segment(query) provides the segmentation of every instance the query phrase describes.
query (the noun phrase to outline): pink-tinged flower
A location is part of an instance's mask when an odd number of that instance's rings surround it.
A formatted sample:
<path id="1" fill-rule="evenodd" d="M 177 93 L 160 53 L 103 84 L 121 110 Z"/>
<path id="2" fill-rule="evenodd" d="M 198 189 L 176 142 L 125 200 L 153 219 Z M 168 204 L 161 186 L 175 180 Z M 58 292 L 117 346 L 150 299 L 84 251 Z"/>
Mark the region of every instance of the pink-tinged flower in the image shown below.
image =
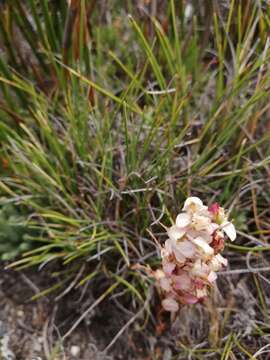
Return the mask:
<path id="1" fill-rule="evenodd" d="M 194 256 L 196 249 L 194 245 L 188 240 L 186 240 L 188 239 L 177 242 L 176 247 L 175 245 L 175 250 L 180 252 L 182 254 L 187 258 L 191 258 Z"/>
<path id="2" fill-rule="evenodd" d="M 181 251 L 179 251 L 176 247 L 173 252 L 174 255 L 176 260 L 179 263 L 177 264 L 181 264 L 181 265 L 185 263 L 186 259 L 186 258 Z"/>
<path id="3" fill-rule="evenodd" d="M 172 262 L 170 262 L 165 259 L 163 262 L 163 268 L 164 272 L 167 276 L 171 276 L 173 272 L 176 267 L 176 264 Z"/>
<path id="4" fill-rule="evenodd" d="M 187 293 L 185 294 L 180 297 L 180 301 L 184 304 L 194 304 L 198 303 L 199 299 L 195 296 L 189 293 Z"/>
<path id="5" fill-rule="evenodd" d="M 236 238 L 236 232 L 234 226 L 229 220 L 224 210 L 219 204 L 215 203 L 208 207 L 204 206 L 201 200 L 196 197 L 189 197 L 185 202 L 182 212 L 177 215 L 175 224 L 167 230 L 168 238 L 161 250 L 162 264 L 162 268 L 155 271 L 150 271 L 149 275 L 155 277 L 157 284 L 163 293 L 165 298 L 162 302 L 162 306 L 166 311 L 175 312 L 179 310 L 180 304 L 194 304 L 202 301 L 207 297 L 209 289 L 217 279 L 217 272 L 227 265 L 227 260 L 219 253 L 224 249 L 225 235 L 232 241 Z"/>
<path id="6" fill-rule="evenodd" d="M 213 249 L 214 249 L 215 253 L 217 253 L 223 250 L 225 245 L 225 241 L 223 233 L 219 230 L 218 230 L 213 233 L 212 242 L 210 244 Z"/>
<path id="7" fill-rule="evenodd" d="M 212 205 L 208 207 L 209 212 L 214 216 L 218 216 L 219 211 L 220 207 L 218 203 L 213 203 Z"/>
<path id="8" fill-rule="evenodd" d="M 160 286 L 164 291 L 168 292 L 172 291 L 171 281 L 168 277 L 164 277 L 160 279 L 159 282 Z"/>
<path id="9" fill-rule="evenodd" d="M 187 291 L 191 289 L 192 287 L 192 280 L 188 274 L 184 272 L 182 273 L 184 274 L 173 276 L 172 281 L 173 279 L 174 289 L 178 290 Z"/>
<path id="10" fill-rule="evenodd" d="M 179 305 L 176 300 L 175 300 L 172 298 L 166 298 L 162 301 L 162 305 L 165 310 L 171 312 L 177 312 L 179 309 Z"/>
<path id="11" fill-rule="evenodd" d="M 202 279 L 198 278 L 195 278 L 194 280 L 194 284 L 196 288 L 197 289 L 201 289 L 205 288 L 205 283 Z"/>
<path id="12" fill-rule="evenodd" d="M 214 215 L 212 212 L 213 219 L 216 223 L 220 225 L 226 220 L 227 220 L 227 218 L 224 208 L 223 208 L 219 206 L 218 209 L 218 210 Z"/>
<path id="13" fill-rule="evenodd" d="M 231 241 L 234 241 L 236 237 L 236 231 L 234 226 L 230 221 L 229 223 L 228 218 L 223 208 L 221 207 L 216 203 L 209 208 L 209 212 L 213 215 L 213 219 L 216 223 L 220 225 L 220 229 L 224 231 Z"/>

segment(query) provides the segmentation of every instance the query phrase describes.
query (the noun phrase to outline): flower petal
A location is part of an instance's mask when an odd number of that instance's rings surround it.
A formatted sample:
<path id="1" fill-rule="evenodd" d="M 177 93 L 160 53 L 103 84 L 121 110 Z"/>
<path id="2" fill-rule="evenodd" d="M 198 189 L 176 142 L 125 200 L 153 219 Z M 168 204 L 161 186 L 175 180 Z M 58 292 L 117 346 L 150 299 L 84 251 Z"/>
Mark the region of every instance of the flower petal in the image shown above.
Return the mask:
<path id="1" fill-rule="evenodd" d="M 177 302 L 175 302 L 177 301 L 171 298 L 167 298 L 163 300 L 162 303 L 163 308 L 167 311 L 173 312 L 177 312 L 179 310 L 179 306 Z"/>
<path id="2" fill-rule="evenodd" d="M 170 238 L 169 240 L 168 238 L 165 242 L 164 246 L 161 250 L 161 255 L 162 259 L 163 259 L 171 255 L 172 253 L 172 246 Z"/>
<path id="3" fill-rule="evenodd" d="M 165 273 L 165 274 L 170 276 L 175 268 L 176 266 L 176 264 L 171 262 L 165 261 L 163 263 L 163 269 Z"/>
<path id="4" fill-rule="evenodd" d="M 214 249 L 210 246 L 207 243 L 202 237 L 198 237 L 192 240 L 192 242 L 201 250 L 207 255 L 213 255 L 214 253 Z"/>
<path id="5" fill-rule="evenodd" d="M 183 253 L 176 248 L 174 250 L 175 251 L 173 251 L 177 261 L 180 263 L 184 263 L 186 259 L 186 257 L 182 254 Z"/>
<path id="6" fill-rule="evenodd" d="M 171 291 L 171 287 L 170 280 L 168 278 L 164 277 L 165 278 L 161 278 L 159 281 L 160 286 L 163 290 L 167 292 Z"/>
<path id="7" fill-rule="evenodd" d="M 220 205 L 216 202 L 214 203 L 208 207 L 208 210 L 212 215 L 217 216 L 219 211 Z"/>
<path id="8" fill-rule="evenodd" d="M 218 254 L 214 257 L 219 261 L 219 263 L 223 265 L 223 266 L 227 266 L 228 262 L 229 261 L 220 254 Z"/>
<path id="9" fill-rule="evenodd" d="M 179 251 L 186 257 L 190 258 L 194 256 L 196 248 L 195 247 L 191 242 L 187 240 L 183 240 L 178 242 L 176 247 L 177 251 Z"/>
<path id="10" fill-rule="evenodd" d="M 192 284 L 191 283 L 191 278 L 185 273 L 186 274 L 178 275 L 173 277 L 174 287 L 177 290 L 183 290 L 185 291 L 190 290 Z"/>
<path id="11" fill-rule="evenodd" d="M 210 269 L 213 271 L 219 271 L 221 269 L 222 265 L 218 260 L 218 258 L 217 260 L 215 255 L 211 260 L 208 265 L 209 265 Z"/>
<path id="12" fill-rule="evenodd" d="M 211 224 L 211 220 L 209 217 L 195 213 L 192 218 L 192 226 L 196 231 L 200 231 L 207 230 L 210 224 Z"/>
<path id="13" fill-rule="evenodd" d="M 196 278 L 195 277 L 194 282 L 196 289 L 203 289 L 205 285 L 205 283 L 202 279 L 198 278 Z"/>
<path id="14" fill-rule="evenodd" d="M 184 236 L 185 233 L 186 232 L 181 229 L 174 225 L 170 227 L 167 232 L 170 239 L 174 242 L 175 242 Z"/>
<path id="15" fill-rule="evenodd" d="M 182 213 L 178 214 L 178 215 L 176 219 L 176 226 L 180 228 L 183 228 L 189 225 L 191 221 L 191 216 L 189 214 L 185 213 Z"/>
<path id="16" fill-rule="evenodd" d="M 184 204 L 183 210 L 185 211 L 186 210 L 198 209 L 203 208 L 203 202 L 197 197 L 191 197 L 187 198 Z"/>
<path id="17" fill-rule="evenodd" d="M 209 244 L 211 243 L 213 239 L 212 238 L 211 234 L 207 231 L 198 231 L 191 229 L 188 232 L 188 238 L 190 239 L 194 238 L 201 237 Z"/>
<path id="18" fill-rule="evenodd" d="M 198 298 L 191 294 L 186 294 L 182 296 L 181 299 L 184 302 L 182 303 L 189 304 L 194 304 L 198 302 L 199 300 Z"/>
<path id="19" fill-rule="evenodd" d="M 157 280 L 159 280 L 165 277 L 165 274 L 162 270 L 158 269 L 154 272 L 154 275 Z"/>
<path id="20" fill-rule="evenodd" d="M 195 276 L 202 277 L 208 276 L 207 275 L 209 272 L 209 268 L 206 263 L 204 263 L 201 259 L 197 259 L 194 263 L 191 269 L 190 268 L 191 273 Z"/>
<path id="21" fill-rule="evenodd" d="M 217 275 L 214 271 L 210 271 L 209 275 L 208 275 L 207 279 L 210 283 L 214 283 L 212 282 L 216 281 L 217 277 Z"/>
<path id="22" fill-rule="evenodd" d="M 207 226 L 207 230 L 208 234 L 212 235 L 219 227 L 219 225 L 215 223 L 212 222 L 212 223 Z"/>
<path id="23" fill-rule="evenodd" d="M 205 298 L 207 295 L 207 290 L 205 287 L 201 289 L 197 289 L 196 292 L 196 297 L 200 299 Z"/>
<path id="24" fill-rule="evenodd" d="M 227 266 L 228 261 L 227 260 L 227 259 L 222 256 L 223 255 L 218 254 L 214 256 L 209 263 L 209 266 L 212 271 L 219 271 L 223 266 Z"/>
<path id="25" fill-rule="evenodd" d="M 222 224 L 221 226 L 223 230 L 232 242 L 233 241 L 236 239 L 236 231 L 234 225 L 230 222 L 227 221 L 223 223 Z"/>

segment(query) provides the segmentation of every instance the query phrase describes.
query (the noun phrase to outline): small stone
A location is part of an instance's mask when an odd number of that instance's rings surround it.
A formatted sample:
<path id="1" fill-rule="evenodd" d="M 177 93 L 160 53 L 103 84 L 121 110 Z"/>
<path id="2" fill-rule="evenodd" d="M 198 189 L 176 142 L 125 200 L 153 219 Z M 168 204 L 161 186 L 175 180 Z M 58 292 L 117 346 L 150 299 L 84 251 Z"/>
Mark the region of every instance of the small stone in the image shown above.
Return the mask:
<path id="1" fill-rule="evenodd" d="M 23 310 L 18 310 L 17 313 L 18 318 L 19 317 L 23 317 L 24 315 L 24 314 Z"/>
<path id="2" fill-rule="evenodd" d="M 33 351 L 37 353 L 41 352 L 42 350 L 42 346 L 39 340 L 40 339 L 34 338 L 32 343 Z"/>
<path id="3" fill-rule="evenodd" d="M 75 345 L 73 345 L 72 347 L 71 345 L 70 351 L 72 356 L 75 357 L 79 355 L 80 351 L 80 347 Z"/>

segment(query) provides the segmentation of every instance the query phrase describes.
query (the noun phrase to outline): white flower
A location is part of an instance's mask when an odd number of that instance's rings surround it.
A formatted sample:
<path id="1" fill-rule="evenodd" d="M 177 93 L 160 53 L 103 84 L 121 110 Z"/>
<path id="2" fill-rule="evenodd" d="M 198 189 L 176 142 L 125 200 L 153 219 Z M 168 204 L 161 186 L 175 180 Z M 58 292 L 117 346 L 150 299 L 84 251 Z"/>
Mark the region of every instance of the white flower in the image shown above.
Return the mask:
<path id="1" fill-rule="evenodd" d="M 186 258 L 191 258 L 195 253 L 195 248 L 193 244 L 191 242 L 184 238 L 185 232 L 174 225 L 168 229 L 168 232 L 169 240 L 165 241 L 170 243 L 165 245 L 168 249 L 170 247 L 171 251 L 175 256 L 177 260 L 181 263 L 181 262 L 185 261 Z"/>
<path id="2" fill-rule="evenodd" d="M 202 201 L 197 197 L 190 197 L 188 198 L 187 198 L 184 204 L 183 210 L 189 212 L 193 213 L 200 210 L 205 209 L 207 208 L 204 206 Z"/>
<path id="3" fill-rule="evenodd" d="M 180 228 L 174 225 L 172 226 L 168 229 L 167 233 L 169 237 L 172 241 L 172 243 L 174 243 L 185 235 L 185 231 L 180 229 Z"/>
<path id="4" fill-rule="evenodd" d="M 218 254 L 215 256 L 215 260 L 216 258 L 220 263 L 221 264 L 224 266 L 227 266 L 228 262 L 229 261 L 220 254 Z"/>
<path id="5" fill-rule="evenodd" d="M 202 237 L 198 237 L 192 240 L 192 242 L 198 247 L 200 251 L 202 251 L 205 255 L 210 256 L 214 254 L 214 249 L 210 246 L 207 243 Z"/>
<path id="6" fill-rule="evenodd" d="M 193 229 L 190 229 L 186 235 L 190 240 L 194 238 L 201 237 L 205 240 L 206 243 L 210 244 L 213 240 L 212 234 L 207 231 L 197 231 Z"/>
<path id="7" fill-rule="evenodd" d="M 195 230 L 200 231 L 206 230 L 210 229 L 211 224 L 211 220 L 209 217 L 195 213 L 194 213 L 192 217 L 192 226 L 193 226 Z"/>
<path id="8" fill-rule="evenodd" d="M 175 248 L 173 252 L 174 255 L 178 263 L 183 264 L 186 260 L 186 258 L 184 254 L 176 248 Z"/>
<path id="9" fill-rule="evenodd" d="M 234 241 L 236 238 L 236 231 L 234 226 L 231 222 L 227 221 L 224 221 L 221 225 L 222 230 L 224 231 L 231 241 Z"/>
<path id="10" fill-rule="evenodd" d="M 213 234 L 219 227 L 219 225 L 215 223 L 212 222 L 207 228 L 208 233 L 211 235 L 213 235 Z"/>
<path id="11" fill-rule="evenodd" d="M 195 249 L 194 245 L 191 242 L 187 240 L 182 240 L 184 241 L 178 241 L 177 245 L 175 249 L 176 250 L 181 252 L 185 257 L 190 258 L 195 254 L 196 247 Z"/>
<path id="12" fill-rule="evenodd" d="M 177 301 L 172 298 L 166 298 L 162 301 L 162 305 L 165 310 L 171 312 L 177 312 L 179 310 L 179 306 L 177 302 Z"/>
<path id="13" fill-rule="evenodd" d="M 186 240 L 178 240 L 176 243 L 172 244 L 172 252 L 176 258 L 178 262 L 182 263 L 183 262 L 187 259 L 185 258 L 192 258 L 195 254 L 196 249 L 195 247 L 190 241 Z"/>
<path id="14" fill-rule="evenodd" d="M 178 214 L 178 215 L 176 219 L 176 226 L 179 228 L 184 228 L 189 225 L 190 225 L 192 218 L 190 214 L 185 213 L 182 213 Z"/>

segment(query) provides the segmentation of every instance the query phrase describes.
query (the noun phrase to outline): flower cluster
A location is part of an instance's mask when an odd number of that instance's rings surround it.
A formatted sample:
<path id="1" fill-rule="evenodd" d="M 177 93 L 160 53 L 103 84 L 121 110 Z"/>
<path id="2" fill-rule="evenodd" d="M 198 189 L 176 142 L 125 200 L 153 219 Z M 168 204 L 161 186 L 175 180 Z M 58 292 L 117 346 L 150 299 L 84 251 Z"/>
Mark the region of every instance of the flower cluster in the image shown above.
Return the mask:
<path id="1" fill-rule="evenodd" d="M 168 238 L 161 250 L 162 264 L 162 268 L 155 271 L 154 275 L 160 288 L 161 288 L 164 294 L 164 299 L 162 303 L 164 309 L 171 312 L 176 312 L 179 308 L 179 304 L 193 304 L 203 300 L 207 295 L 208 289 L 217 278 L 216 272 L 227 265 L 227 261 L 220 253 L 224 247 L 225 235 L 227 235 L 232 242 L 236 237 L 236 232 L 233 224 L 229 222 L 224 209 L 215 203 L 208 207 L 203 205 L 202 201 L 196 197 L 188 197 L 184 204 L 183 211 L 177 216 L 175 224 L 167 230 Z"/>

